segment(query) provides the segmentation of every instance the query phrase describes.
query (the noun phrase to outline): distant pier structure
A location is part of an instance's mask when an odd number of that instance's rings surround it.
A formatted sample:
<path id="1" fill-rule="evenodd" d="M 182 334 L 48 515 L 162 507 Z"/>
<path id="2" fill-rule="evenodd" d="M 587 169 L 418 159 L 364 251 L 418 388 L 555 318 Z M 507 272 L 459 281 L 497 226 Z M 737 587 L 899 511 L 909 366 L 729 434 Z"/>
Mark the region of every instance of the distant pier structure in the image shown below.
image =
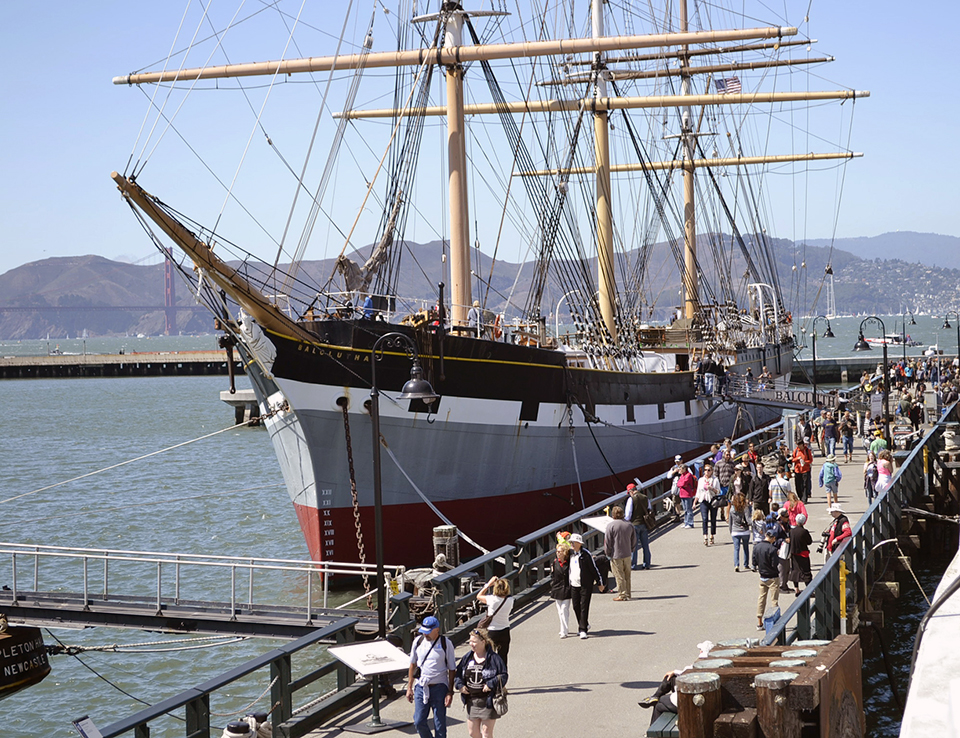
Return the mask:
<path id="1" fill-rule="evenodd" d="M 137 352 L 125 354 L 65 354 L 45 356 L 14 356 L 0 357 L 0 379 L 95 377 L 207 375 L 228 375 L 228 364 L 225 351 L 189 351 L 185 352 Z M 241 375 L 244 371 L 241 361 L 233 360 L 234 372 Z"/>

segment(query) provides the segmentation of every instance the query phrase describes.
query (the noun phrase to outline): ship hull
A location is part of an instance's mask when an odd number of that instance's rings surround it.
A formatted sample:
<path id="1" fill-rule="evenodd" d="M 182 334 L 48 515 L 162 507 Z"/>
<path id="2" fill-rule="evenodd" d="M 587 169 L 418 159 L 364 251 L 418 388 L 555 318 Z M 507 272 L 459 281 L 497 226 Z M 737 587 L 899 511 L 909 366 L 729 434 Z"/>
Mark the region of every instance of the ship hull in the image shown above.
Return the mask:
<path id="1" fill-rule="evenodd" d="M 652 373 L 568 369 L 562 353 L 476 340 L 418 335 L 427 374 L 442 399 L 429 410 L 417 402 L 399 402 L 394 398 L 409 375 L 410 359 L 401 352 L 378 361 L 385 564 L 420 565 L 433 561 L 432 528 L 452 523 L 479 547 L 492 550 L 621 491 L 628 482 L 661 473 L 676 453 L 689 458 L 723 437 L 777 420 L 777 411 L 754 409 L 738 423 L 738 406 L 696 397 L 691 372 Z M 271 334 L 278 355 L 269 378 L 253 364 L 251 374 L 273 445 L 313 560 L 358 561 L 360 540 L 368 560 L 373 560 L 373 443 L 370 413 L 370 345 L 387 326 L 358 333 L 341 324 L 340 345 L 321 340 L 312 345 Z M 741 352 L 740 369 L 750 366 L 756 376 L 767 362 L 789 375 L 789 351 L 770 346 Z M 430 343 L 443 341 L 443 364 Z M 357 496 L 355 505 L 351 489 L 351 460 Z M 476 552 L 468 542 L 460 546 L 465 556 Z"/>

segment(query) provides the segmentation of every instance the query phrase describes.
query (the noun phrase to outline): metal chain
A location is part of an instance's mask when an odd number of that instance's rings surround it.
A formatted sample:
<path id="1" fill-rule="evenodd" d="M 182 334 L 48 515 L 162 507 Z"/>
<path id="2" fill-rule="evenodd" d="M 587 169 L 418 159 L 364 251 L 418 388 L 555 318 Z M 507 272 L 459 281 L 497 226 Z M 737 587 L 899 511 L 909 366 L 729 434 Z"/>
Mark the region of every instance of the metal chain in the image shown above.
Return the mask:
<path id="1" fill-rule="evenodd" d="M 348 460 L 350 483 L 359 559 L 361 566 L 366 563 L 365 552 L 362 535 L 359 504 L 356 484 L 352 450 L 352 445 L 347 402 L 341 404 L 344 420 L 346 447 Z M 373 597 L 370 592 L 369 575 L 365 573 L 362 577 L 365 592 L 368 593 L 367 600 L 368 609 L 374 609 Z"/>

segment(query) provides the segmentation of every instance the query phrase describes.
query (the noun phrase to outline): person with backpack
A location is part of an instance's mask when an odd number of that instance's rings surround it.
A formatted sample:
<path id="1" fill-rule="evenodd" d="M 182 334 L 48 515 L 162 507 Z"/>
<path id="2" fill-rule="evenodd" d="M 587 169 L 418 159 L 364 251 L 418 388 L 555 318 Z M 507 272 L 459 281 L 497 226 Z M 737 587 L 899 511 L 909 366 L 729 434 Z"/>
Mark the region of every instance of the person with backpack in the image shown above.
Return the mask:
<path id="1" fill-rule="evenodd" d="M 411 651 L 406 693 L 407 700 L 414 704 L 414 725 L 421 738 L 434 738 L 428 722 L 430 711 L 432 710 L 436 738 L 446 738 L 446 710 L 452 703 L 453 685 L 457 667 L 453 643 L 440 633 L 440 622 L 435 616 L 428 616 L 423 620 L 419 630 L 420 636 L 415 640 Z"/>
<path id="2" fill-rule="evenodd" d="M 835 455 L 831 454 L 827 457 L 821 469 L 819 477 L 819 484 L 820 488 L 826 488 L 827 492 L 827 504 L 831 505 L 839 502 L 838 485 L 842 478 L 842 472 L 837 464 Z"/>

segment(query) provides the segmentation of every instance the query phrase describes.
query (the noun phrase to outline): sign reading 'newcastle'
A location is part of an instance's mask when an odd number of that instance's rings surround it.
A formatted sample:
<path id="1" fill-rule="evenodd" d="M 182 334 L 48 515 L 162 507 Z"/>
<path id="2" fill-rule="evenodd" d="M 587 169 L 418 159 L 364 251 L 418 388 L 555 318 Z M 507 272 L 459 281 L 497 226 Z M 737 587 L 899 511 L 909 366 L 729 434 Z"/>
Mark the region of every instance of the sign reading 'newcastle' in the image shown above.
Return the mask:
<path id="1" fill-rule="evenodd" d="M 818 401 L 823 409 L 835 409 L 839 407 L 838 396 L 834 394 L 815 393 L 807 390 L 781 389 L 770 389 L 751 392 L 752 397 L 785 404 L 806 406 L 813 409 Z"/>

